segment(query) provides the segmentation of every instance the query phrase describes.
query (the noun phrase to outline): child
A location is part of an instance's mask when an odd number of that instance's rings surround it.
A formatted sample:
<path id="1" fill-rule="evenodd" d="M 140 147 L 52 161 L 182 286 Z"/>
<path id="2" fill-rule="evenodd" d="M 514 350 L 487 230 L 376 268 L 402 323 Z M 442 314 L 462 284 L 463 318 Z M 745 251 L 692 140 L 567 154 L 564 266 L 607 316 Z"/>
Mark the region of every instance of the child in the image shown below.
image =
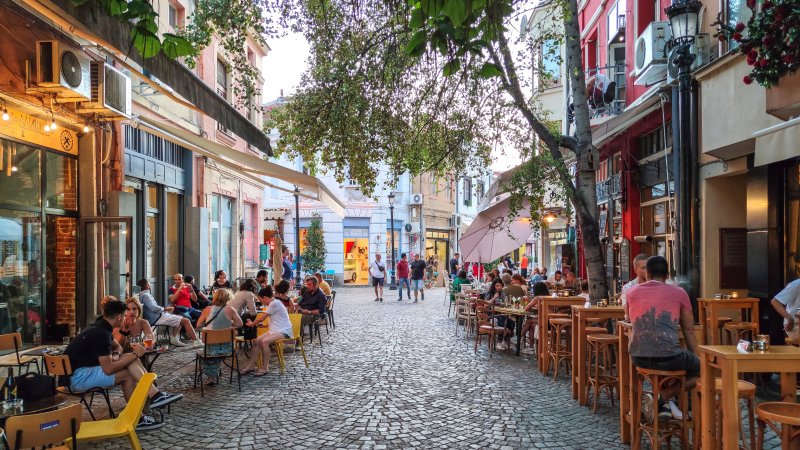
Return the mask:
<path id="1" fill-rule="evenodd" d="M 580 285 L 581 287 L 581 293 L 577 296 L 585 298 L 586 300 L 590 300 L 588 280 L 583 280 Z"/>

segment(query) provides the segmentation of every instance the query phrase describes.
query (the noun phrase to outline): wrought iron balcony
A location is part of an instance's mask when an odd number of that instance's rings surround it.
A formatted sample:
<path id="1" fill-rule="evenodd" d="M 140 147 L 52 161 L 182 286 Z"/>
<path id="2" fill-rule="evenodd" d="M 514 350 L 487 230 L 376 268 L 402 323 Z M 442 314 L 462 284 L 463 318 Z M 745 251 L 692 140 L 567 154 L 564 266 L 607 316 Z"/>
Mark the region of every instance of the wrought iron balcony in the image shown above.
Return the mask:
<path id="1" fill-rule="evenodd" d="M 626 69 L 624 62 L 615 65 L 598 67 L 587 70 L 586 74 L 587 84 L 587 93 L 589 98 L 590 112 L 590 118 L 595 118 L 618 115 L 625 109 Z M 597 83 L 601 78 L 606 83 Z"/>
<path id="2" fill-rule="evenodd" d="M 596 188 L 597 204 L 605 202 L 611 199 L 616 199 L 620 197 L 622 192 L 621 179 L 621 174 L 617 173 L 608 179 L 597 183 Z"/>

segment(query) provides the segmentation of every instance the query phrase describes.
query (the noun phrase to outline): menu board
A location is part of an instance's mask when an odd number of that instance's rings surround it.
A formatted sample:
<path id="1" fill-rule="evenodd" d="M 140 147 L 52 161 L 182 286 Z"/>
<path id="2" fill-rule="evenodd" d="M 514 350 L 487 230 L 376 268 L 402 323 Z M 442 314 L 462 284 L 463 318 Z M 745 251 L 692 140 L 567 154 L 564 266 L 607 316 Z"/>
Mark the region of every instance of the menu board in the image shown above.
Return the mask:
<path id="1" fill-rule="evenodd" d="M 719 284 L 721 289 L 742 289 L 747 287 L 747 229 L 743 228 L 722 228 L 719 232 L 720 234 L 719 259 Z"/>
<path id="2" fill-rule="evenodd" d="M 623 282 L 627 282 L 632 278 L 630 272 L 630 243 L 628 239 L 623 239 L 620 244 L 620 251 L 619 249 L 620 257 L 620 278 Z"/>

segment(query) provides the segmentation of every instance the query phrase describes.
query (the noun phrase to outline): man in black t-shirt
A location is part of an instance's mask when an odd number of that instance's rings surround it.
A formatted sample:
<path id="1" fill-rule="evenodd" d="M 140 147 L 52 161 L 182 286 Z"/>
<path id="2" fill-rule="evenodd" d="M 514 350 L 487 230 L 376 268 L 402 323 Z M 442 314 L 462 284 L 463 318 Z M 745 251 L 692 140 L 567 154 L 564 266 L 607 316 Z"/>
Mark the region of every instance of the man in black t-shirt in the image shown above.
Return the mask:
<path id="1" fill-rule="evenodd" d="M 425 270 L 427 266 L 424 260 L 421 260 L 419 254 L 414 254 L 413 260 L 410 265 L 410 269 L 411 287 L 414 292 L 415 299 L 413 303 L 418 303 L 418 292 L 421 292 L 422 300 L 424 300 L 424 280 Z"/>
<path id="2" fill-rule="evenodd" d="M 122 347 L 113 338 L 112 329 L 121 327 L 126 311 L 126 305 L 115 298 L 111 297 L 103 306 L 103 315 L 92 325 L 76 336 L 66 348 L 65 353 L 69 358 L 73 372 L 70 378 L 70 386 L 73 391 L 84 391 L 94 388 L 108 388 L 121 384 L 125 399 L 129 400 L 138 382 L 146 370 L 140 360 L 146 350 L 138 344 L 131 344 L 133 353 L 122 353 Z M 182 394 L 170 395 L 151 386 L 148 394 L 151 408 L 162 408 L 183 398 Z M 150 416 L 144 415 L 140 420 L 136 430 L 148 430 L 162 427 L 164 422 L 157 422 Z"/>
<path id="3" fill-rule="evenodd" d="M 307 276 L 304 282 L 304 287 L 301 291 L 301 297 L 298 303 L 299 311 L 302 315 L 301 326 L 304 326 L 315 321 L 320 317 L 324 315 L 327 302 L 327 298 L 323 292 L 319 289 L 318 280 L 313 276 Z"/>
<path id="4" fill-rule="evenodd" d="M 456 279 L 458 272 L 461 267 L 459 263 L 460 253 L 456 252 L 449 262 L 449 271 L 451 279 Z"/>

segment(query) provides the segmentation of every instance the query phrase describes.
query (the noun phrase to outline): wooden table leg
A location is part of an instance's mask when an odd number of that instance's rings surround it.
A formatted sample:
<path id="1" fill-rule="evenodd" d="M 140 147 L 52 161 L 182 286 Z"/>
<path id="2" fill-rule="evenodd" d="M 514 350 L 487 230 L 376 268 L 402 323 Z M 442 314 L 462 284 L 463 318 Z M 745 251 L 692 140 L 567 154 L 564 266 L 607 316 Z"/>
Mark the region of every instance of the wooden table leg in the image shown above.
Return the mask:
<path id="1" fill-rule="evenodd" d="M 573 311 L 572 322 L 572 353 L 571 357 L 573 372 L 571 378 L 571 386 L 573 399 L 578 399 L 580 403 L 579 386 L 577 380 L 578 368 L 579 364 L 577 348 L 579 344 L 578 325 L 580 318 L 580 313 L 577 311 Z"/>
<path id="2" fill-rule="evenodd" d="M 617 329 L 619 340 L 618 366 L 619 376 L 619 389 L 620 399 L 619 403 L 620 417 L 620 439 L 623 444 L 629 444 L 631 440 L 632 425 L 628 421 L 628 414 L 630 410 L 630 404 L 631 400 L 630 391 L 630 361 L 628 351 L 628 343 L 624 334 L 625 332 L 621 327 Z"/>
<path id="3" fill-rule="evenodd" d="M 712 306 L 711 311 L 710 321 L 709 328 L 709 332 L 706 341 L 709 345 L 721 345 L 721 342 L 719 340 L 719 329 L 718 312 Z"/>
<path id="4" fill-rule="evenodd" d="M 706 308 L 701 301 L 698 310 L 698 316 L 699 322 L 702 326 L 701 333 L 701 340 L 702 338 L 701 344 L 706 345 L 708 342 L 708 332 L 709 334 L 708 326 L 706 318 L 707 314 L 706 313 Z"/>
<path id="5" fill-rule="evenodd" d="M 797 384 L 796 380 L 797 374 L 794 372 L 783 372 L 780 374 L 781 382 L 781 401 L 788 402 L 796 403 L 797 388 Z"/>
<path id="6" fill-rule="evenodd" d="M 701 352 L 701 379 L 702 389 L 700 394 L 701 398 L 700 412 L 702 419 L 702 429 L 700 430 L 702 446 L 703 450 L 709 450 L 716 449 L 715 434 L 714 430 L 716 422 L 715 412 L 713 402 L 715 377 L 714 374 L 714 369 L 711 365 L 709 359 L 711 356 Z"/>
<path id="7" fill-rule="evenodd" d="M 720 395 L 720 411 L 722 415 L 722 430 L 721 437 L 724 450 L 738 450 L 739 409 L 738 400 L 738 377 L 737 364 L 735 360 L 723 360 L 720 364 L 720 368 L 722 380 L 722 389 Z M 710 386 L 714 386 L 714 379 L 712 378 L 707 381 Z M 704 380 L 703 386 L 705 392 L 706 383 Z M 714 394 L 709 393 L 709 399 Z M 707 394 L 703 391 L 703 395 Z"/>
<path id="8" fill-rule="evenodd" d="M 547 343 L 545 325 L 545 318 L 547 314 L 547 310 L 540 305 L 539 310 L 538 323 L 539 323 L 538 332 L 538 370 L 544 374 L 544 364 L 546 352 L 548 351 L 547 347 Z"/>
<path id="9" fill-rule="evenodd" d="M 523 317 L 522 315 L 515 315 L 516 325 L 517 339 L 516 352 L 516 356 L 520 356 L 521 346 L 522 331 Z"/>
<path id="10" fill-rule="evenodd" d="M 587 404 L 586 386 L 587 382 L 587 341 L 586 336 L 585 321 L 581 319 L 582 324 L 578 324 L 578 344 L 577 369 L 573 368 L 577 373 L 577 384 L 579 404 L 583 405 Z"/>

